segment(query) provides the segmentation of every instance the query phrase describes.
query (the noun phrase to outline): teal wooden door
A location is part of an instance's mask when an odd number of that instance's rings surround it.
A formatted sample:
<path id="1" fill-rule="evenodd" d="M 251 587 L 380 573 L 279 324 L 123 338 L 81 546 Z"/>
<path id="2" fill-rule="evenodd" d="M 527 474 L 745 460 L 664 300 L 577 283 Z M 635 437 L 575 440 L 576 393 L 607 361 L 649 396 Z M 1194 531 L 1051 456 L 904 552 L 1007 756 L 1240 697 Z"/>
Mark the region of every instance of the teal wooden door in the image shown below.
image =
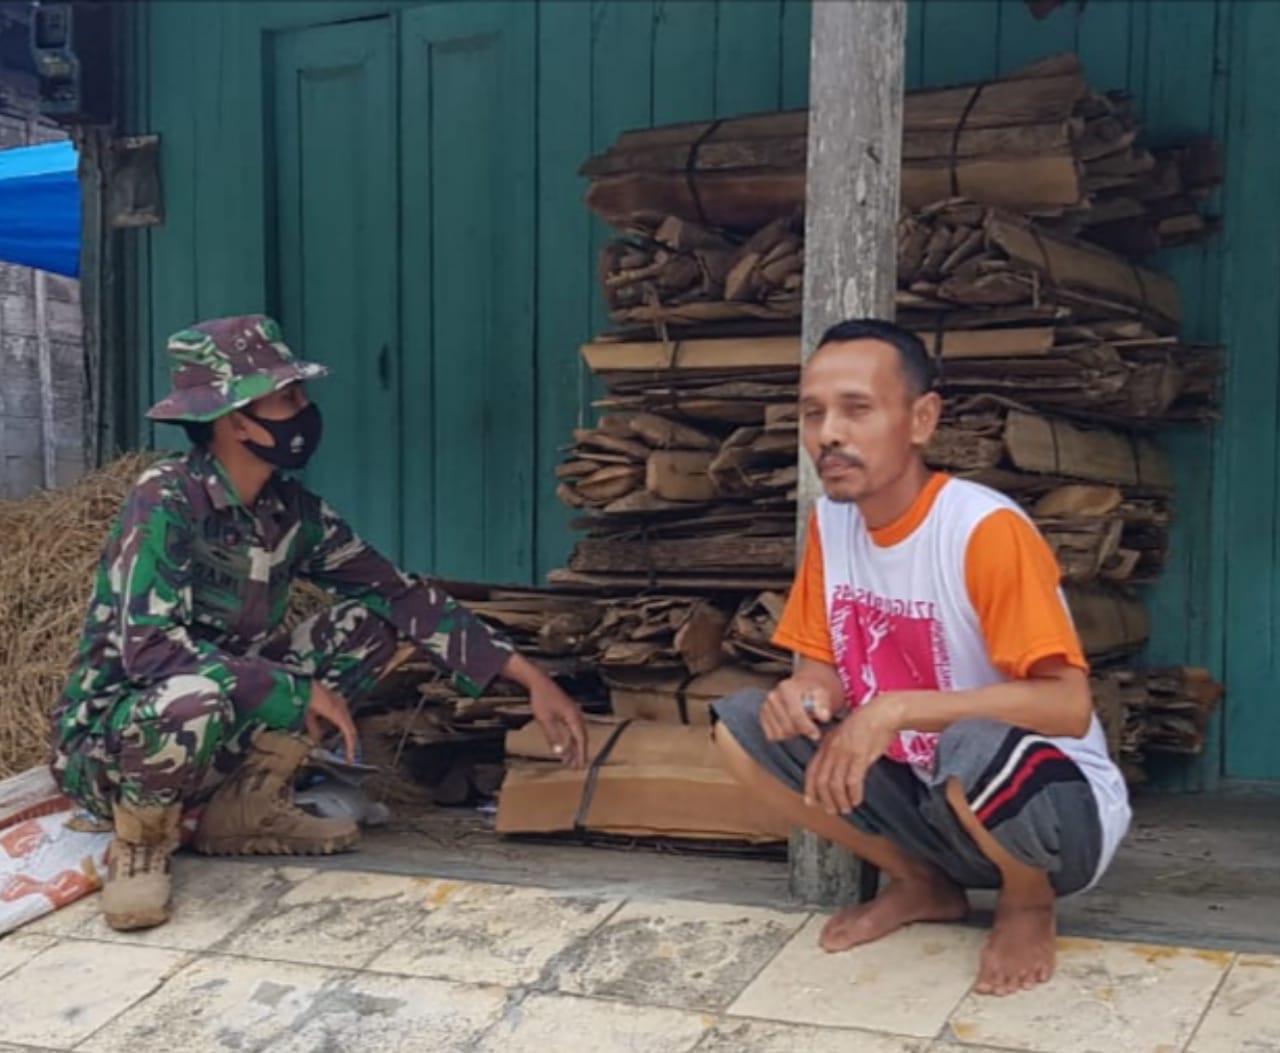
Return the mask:
<path id="1" fill-rule="evenodd" d="M 527 582 L 533 575 L 535 429 L 534 300 L 535 278 L 535 7 L 533 3 L 480 1 L 416 8 L 403 14 L 400 109 L 403 207 L 401 231 L 404 364 L 404 538 L 408 564 L 444 576 L 502 582 Z"/>
<path id="2" fill-rule="evenodd" d="M 311 390 L 325 417 L 325 439 L 304 481 L 338 509 L 364 537 L 394 559 L 401 555 L 399 366 L 395 251 L 397 214 L 394 33 L 389 17 L 279 33 L 272 37 L 273 124 L 268 143 L 272 175 L 275 251 L 270 253 L 277 307 L 287 338 L 298 353 L 330 366 L 330 378 L 317 382 Z"/>

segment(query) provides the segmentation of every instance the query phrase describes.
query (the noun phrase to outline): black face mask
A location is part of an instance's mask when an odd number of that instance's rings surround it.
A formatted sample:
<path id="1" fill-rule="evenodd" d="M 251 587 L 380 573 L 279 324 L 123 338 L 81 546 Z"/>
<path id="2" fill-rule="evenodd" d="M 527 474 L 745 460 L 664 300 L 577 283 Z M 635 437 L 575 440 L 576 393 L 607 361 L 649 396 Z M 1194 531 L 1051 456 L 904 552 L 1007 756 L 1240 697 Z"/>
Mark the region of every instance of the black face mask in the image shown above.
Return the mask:
<path id="1" fill-rule="evenodd" d="M 269 432 L 275 443 L 271 446 L 264 446 L 249 440 L 242 440 L 243 445 L 262 460 L 278 468 L 286 470 L 298 470 L 304 467 L 314 453 L 319 444 L 323 430 L 321 415 L 316 403 L 310 403 L 288 419 L 274 420 L 261 417 L 246 409 L 239 411 Z"/>

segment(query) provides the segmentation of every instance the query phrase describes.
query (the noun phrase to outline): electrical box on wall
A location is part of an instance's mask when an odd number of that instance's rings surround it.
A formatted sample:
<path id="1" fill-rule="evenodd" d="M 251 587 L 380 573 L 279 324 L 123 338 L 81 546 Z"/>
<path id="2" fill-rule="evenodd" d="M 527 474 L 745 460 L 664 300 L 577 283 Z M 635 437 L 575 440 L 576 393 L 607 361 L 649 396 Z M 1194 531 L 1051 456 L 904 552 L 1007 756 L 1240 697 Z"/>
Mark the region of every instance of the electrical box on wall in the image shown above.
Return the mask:
<path id="1" fill-rule="evenodd" d="M 38 86 L 40 111 L 59 123 L 106 125 L 113 121 L 113 88 L 111 76 L 112 11 L 108 0 L 76 0 L 72 2 L 52 2 L 41 0 L 34 5 L 31 23 L 31 45 Z"/>

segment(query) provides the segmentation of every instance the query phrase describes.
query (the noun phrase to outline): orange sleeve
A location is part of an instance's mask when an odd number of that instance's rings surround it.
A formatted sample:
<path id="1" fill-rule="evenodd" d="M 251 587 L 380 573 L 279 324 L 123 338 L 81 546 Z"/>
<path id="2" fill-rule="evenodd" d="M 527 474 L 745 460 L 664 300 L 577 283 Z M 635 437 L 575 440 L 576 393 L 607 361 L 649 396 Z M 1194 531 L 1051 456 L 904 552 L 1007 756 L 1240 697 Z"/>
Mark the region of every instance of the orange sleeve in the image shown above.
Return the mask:
<path id="1" fill-rule="evenodd" d="M 1061 570 L 1049 545 L 1033 524 L 1012 510 L 1003 509 L 988 516 L 975 528 L 965 553 L 966 590 L 977 613 L 992 665 L 1008 678 L 1026 678 L 1037 663 L 1055 657 L 1087 672 L 1089 667 L 1060 590 Z"/>
<path id="2" fill-rule="evenodd" d="M 816 515 L 811 514 L 808 521 L 803 554 L 787 602 L 772 639 L 775 645 L 793 652 L 835 666 L 827 616 L 822 550 Z"/>

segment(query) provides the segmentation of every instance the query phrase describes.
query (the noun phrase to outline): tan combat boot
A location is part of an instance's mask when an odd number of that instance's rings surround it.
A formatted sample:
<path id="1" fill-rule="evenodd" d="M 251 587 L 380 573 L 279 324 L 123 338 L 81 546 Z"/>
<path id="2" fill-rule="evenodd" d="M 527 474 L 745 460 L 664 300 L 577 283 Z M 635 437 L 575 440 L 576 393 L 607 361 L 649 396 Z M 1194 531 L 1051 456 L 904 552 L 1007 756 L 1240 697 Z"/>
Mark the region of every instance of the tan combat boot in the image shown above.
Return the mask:
<path id="1" fill-rule="evenodd" d="M 252 751 L 210 800 L 201 817 L 193 845 L 198 852 L 208 855 L 325 855 L 353 849 L 359 840 L 358 826 L 351 821 L 314 817 L 293 804 L 293 777 L 310 753 L 311 745 L 308 739 L 284 732 L 268 731 L 257 734 Z"/>
<path id="2" fill-rule="evenodd" d="M 118 802 L 113 810 L 115 836 L 109 850 L 108 872 L 103 888 L 102 907 L 106 923 L 115 930 L 125 931 L 155 927 L 168 921 L 171 889 L 170 860 L 178 845 L 181 807 L 141 807 Z"/>

